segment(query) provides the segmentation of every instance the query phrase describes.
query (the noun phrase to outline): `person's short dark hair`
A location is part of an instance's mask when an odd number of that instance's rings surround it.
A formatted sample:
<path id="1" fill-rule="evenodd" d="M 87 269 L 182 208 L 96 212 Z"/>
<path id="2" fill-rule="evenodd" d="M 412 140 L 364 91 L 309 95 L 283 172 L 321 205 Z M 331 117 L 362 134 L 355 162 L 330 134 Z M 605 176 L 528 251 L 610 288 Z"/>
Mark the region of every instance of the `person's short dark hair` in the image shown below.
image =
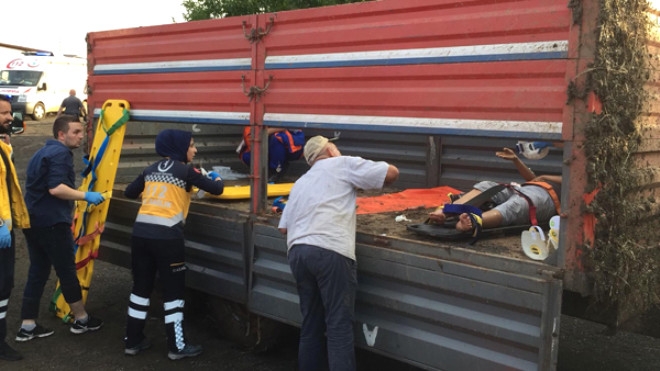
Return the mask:
<path id="1" fill-rule="evenodd" d="M 11 104 L 11 98 L 9 96 L 2 94 L 0 94 L 0 100 L 5 101 Z"/>
<path id="2" fill-rule="evenodd" d="M 60 116 L 54 121 L 53 126 L 53 135 L 56 140 L 58 137 L 58 133 L 61 131 L 65 133 L 69 131 L 69 124 L 72 122 L 79 122 L 79 118 L 72 115 L 67 115 L 65 114 Z"/>

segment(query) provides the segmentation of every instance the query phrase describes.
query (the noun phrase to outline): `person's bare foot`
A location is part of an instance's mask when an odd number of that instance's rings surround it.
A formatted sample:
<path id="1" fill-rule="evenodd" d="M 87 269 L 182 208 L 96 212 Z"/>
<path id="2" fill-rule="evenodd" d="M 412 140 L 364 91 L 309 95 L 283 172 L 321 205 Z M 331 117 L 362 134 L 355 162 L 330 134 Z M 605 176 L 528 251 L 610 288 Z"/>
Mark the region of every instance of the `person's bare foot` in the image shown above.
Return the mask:
<path id="1" fill-rule="evenodd" d="M 459 220 L 456 225 L 456 230 L 463 232 L 469 232 L 473 230 L 473 226 L 472 221 L 468 214 L 467 213 L 463 213 L 459 215 Z"/>
<path id="2" fill-rule="evenodd" d="M 444 224 L 445 220 L 446 220 L 446 216 L 441 208 L 438 209 L 430 213 L 429 214 L 429 219 L 433 222 L 437 224 Z"/>

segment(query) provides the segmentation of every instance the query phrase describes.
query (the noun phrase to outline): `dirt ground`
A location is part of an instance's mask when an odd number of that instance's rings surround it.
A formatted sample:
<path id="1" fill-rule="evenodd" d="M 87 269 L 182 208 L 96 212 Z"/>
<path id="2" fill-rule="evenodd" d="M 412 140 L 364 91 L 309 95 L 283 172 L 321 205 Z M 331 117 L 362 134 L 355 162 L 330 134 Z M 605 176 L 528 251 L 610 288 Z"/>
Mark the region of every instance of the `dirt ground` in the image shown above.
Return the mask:
<path id="1" fill-rule="evenodd" d="M 89 293 L 88 310 L 105 321 L 105 326 L 98 332 L 76 335 L 69 333 L 68 327 L 48 311 L 49 300 L 56 282 L 54 274 L 48 284 L 41 305 L 40 323 L 57 331 L 53 336 L 20 344 L 12 341 L 19 324 L 21 298 L 29 262 L 22 233 L 17 232 L 16 284 L 10 301 L 8 317 L 8 342 L 24 355 L 25 360 L 10 363 L 0 360 L 0 370 L 55 370 L 84 369 L 107 370 L 173 370 L 184 369 L 207 370 L 240 370 L 287 371 L 296 369 L 297 340 L 295 336 L 286 338 L 275 348 L 261 353 L 241 350 L 238 346 L 223 338 L 210 319 L 202 298 L 192 294 L 187 302 L 186 313 L 187 328 L 190 341 L 204 345 L 205 351 L 200 357 L 173 362 L 167 359 L 162 314 L 157 310 L 151 310 L 147 325 L 147 334 L 154 342 L 153 348 L 135 357 L 124 356 L 122 342 L 131 277 L 127 269 L 96 260 L 93 283 Z M 660 315 L 655 311 L 631 322 L 629 329 L 646 334 L 622 331 L 610 335 L 605 326 L 562 315 L 559 348 L 558 371 L 597 370 L 601 371 L 638 370 L 660 370 Z M 21 173 L 33 152 L 42 146 L 50 129 L 51 120 L 39 124 L 29 121 L 27 133 L 13 138 L 17 167 Z M 358 351 L 358 367 L 359 371 L 374 370 L 417 370 L 416 368 L 385 359 L 364 351 Z M 403 225 L 392 227 L 389 221 L 399 213 L 390 213 L 374 217 L 360 218 L 360 223 L 372 223 L 372 228 L 382 228 L 381 234 L 408 234 Z M 429 210 L 420 209 L 406 212 L 407 217 L 421 223 Z"/>

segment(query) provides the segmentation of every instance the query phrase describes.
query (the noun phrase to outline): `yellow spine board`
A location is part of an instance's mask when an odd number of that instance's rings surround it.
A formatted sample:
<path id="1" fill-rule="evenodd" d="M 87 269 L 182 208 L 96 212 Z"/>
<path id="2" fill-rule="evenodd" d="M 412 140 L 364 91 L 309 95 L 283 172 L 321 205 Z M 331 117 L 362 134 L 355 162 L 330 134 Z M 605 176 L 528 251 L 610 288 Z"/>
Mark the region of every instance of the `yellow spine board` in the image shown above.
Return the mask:
<path id="1" fill-rule="evenodd" d="M 90 154 L 89 161 L 94 161 L 101 150 L 103 151 L 95 171 L 97 178 L 91 190 L 103 193 L 105 201 L 96 206 L 90 205 L 85 201 L 76 201 L 74 216 L 73 234 L 78 246 L 76 253 L 77 276 L 81 287 L 83 304 L 86 300 L 91 281 L 95 259 L 100 245 L 100 235 L 103 230 L 109 206 L 126 128 L 125 124 L 118 127 L 110 134 L 104 151 L 102 147 L 108 130 L 123 117 L 130 108 L 129 103 L 124 100 L 108 100 L 103 104 L 102 115 L 98 121 Z M 72 313 L 61 292 L 60 282 L 58 280 L 51 304 L 51 310 L 66 323 L 72 320 Z M 93 179 L 93 170 L 83 180 L 79 190 L 85 192 L 90 191 L 89 187 Z M 83 229 L 85 234 L 81 236 Z"/>
<path id="2" fill-rule="evenodd" d="M 226 186 L 222 194 L 216 196 L 206 193 L 208 197 L 216 198 L 225 200 L 229 200 L 250 199 L 251 192 L 249 184 L 245 186 Z M 267 197 L 288 196 L 294 183 L 281 183 L 277 184 L 267 184 Z"/>

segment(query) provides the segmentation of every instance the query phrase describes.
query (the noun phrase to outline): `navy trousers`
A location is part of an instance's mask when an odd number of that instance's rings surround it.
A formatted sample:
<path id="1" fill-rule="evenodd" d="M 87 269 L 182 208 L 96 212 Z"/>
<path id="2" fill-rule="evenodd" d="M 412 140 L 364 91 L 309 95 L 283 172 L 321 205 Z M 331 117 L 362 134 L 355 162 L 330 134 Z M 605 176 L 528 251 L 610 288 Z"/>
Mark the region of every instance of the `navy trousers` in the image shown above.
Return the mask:
<path id="1" fill-rule="evenodd" d="M 70 224 L 62 223 L 49 227 L 24 229 L 30 260 L 30 265 L 28 273 L 28 277 L 24 291 L 21 313 L 21 319 L 38 319 L 40 300 L 53 266 L 59 279 L 63 295 L 67 303 L 74 303 L 82 300 L 82 293 L 77 275 L 75 259 L 75 246 Z"/>
<path id="2" fill-rule="evenodd" d="M 155 285 L 157 275 L 162 285 L 165 329 L 167 337 L 168 350 L 175 352 L 181 350 L 186 346 L 186 342 L 184 330 L 185 274 L 187 269 L 185 263 L 185 245 L 183 239 L 173 239 L 163 240 L 142 238 L 133 236 L 131 249 L 132 255 L 132 265 L 133 286 L 129 301 L 126 335 L 125 344 L 128 349 L 140 343 L 145 338 L 143 333 L 150 305 L 150 297 Z"/>
<path id="3" fill-rule="evenodd" d="M 355 261 L 330 250 L 310 245 L 293 245 L 288 254 L 288 260 L 297 285 L 300 302 L 300 307 L 303 318 L 299 343 L 298 364 L 300 371 L 324 370 L 328 368 L 332 371 L 351 371 L 356 369 L 353 330 L 355 296 L 357 285 L 357 265 Z"/>

